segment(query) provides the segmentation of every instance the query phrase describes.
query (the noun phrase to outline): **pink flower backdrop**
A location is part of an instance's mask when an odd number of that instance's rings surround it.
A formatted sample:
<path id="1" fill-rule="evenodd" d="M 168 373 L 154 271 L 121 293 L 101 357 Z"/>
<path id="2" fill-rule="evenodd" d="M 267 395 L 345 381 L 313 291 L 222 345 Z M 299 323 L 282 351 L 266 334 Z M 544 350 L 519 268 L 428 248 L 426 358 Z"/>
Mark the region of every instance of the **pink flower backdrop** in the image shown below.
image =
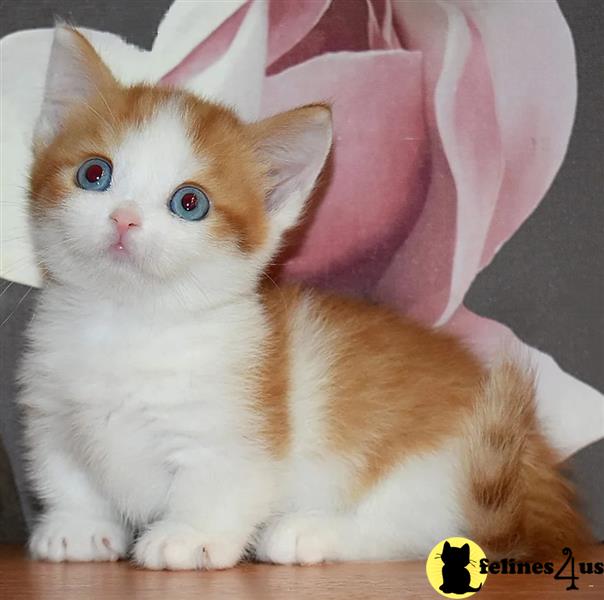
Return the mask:
<path id="1" fill-rule="evenodd" d="M 279 276 L 377 300 L 428 324 L 453 330 L 469 342 L 486 362 L 511 349 L 534 364 L 539 374 L 539 414 L 565 456 L 604 435 L 604 400 L 599 393 L 560 370 L 552 358 L 524 345 L 503 325 L 478 317 L 463 307 L 463 298 L 474 278 L 541 201 L 563 159 L 572 127 L 577 91 L 574 50 L 570 32 L 556 3 L 462 0 L 409 2 L 402 0 L 242 0 L 191 2 L 176 0 L 165 15 L 150 52 L 130 45 L 111 33 L 86 30 L 86 34 L 121 80 L 128 83 L 144 80 L 177 84 L 235 107 L 243 118 L 252 120 L 305 103 L 328 100 L 333 106 L 336 146 L 313 212 L 283 257 Z M 41 284 L 28 239 L 23 204 L 29 137 L 39 105 L 52 32 L 48 29 L 19 32 L 2 39 L 2 198 L 2 239 L 13 241 L 3 245 L 0 276 L 31 285 Z"/>

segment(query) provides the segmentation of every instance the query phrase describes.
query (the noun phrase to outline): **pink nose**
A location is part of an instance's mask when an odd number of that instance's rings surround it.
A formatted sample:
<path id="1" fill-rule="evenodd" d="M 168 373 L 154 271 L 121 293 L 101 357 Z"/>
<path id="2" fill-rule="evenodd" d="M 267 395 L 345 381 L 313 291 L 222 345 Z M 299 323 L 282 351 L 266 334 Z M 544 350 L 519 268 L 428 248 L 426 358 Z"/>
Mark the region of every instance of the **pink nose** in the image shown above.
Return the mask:
<path id="1" fill-rule="evenodd" d="M 115 210 L 111 213 L 110 218 L 115 224 L 117 230 L 120 237 L 131 228 L 141 226 L 141 215 L 133 208 L 122 207 Z"/>

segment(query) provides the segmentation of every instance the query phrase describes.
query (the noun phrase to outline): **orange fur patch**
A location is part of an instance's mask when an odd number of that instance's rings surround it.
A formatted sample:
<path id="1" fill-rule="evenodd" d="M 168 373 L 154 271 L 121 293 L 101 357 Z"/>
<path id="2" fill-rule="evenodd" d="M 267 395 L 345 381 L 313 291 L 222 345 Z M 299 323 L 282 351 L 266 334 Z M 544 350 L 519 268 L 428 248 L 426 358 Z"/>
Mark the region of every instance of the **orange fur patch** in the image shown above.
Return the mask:
<path id="1" fill-rule="evenodd" d="M 315 308 L 326 322 L 327 331 L 336 335 L 333 350 L 335 358 L 329 408 L 330 441 L 335 452 L 348 457 L 356 464 L 364 465 L 358 475 L 356 494 L 361 494 L 407 457 L 440 446 L 444 439 L 455 434 L 461 421 L 473 405 L 473 394 L 483 373 L 477 361 L 451 337 L 429 331 L 383 308 L 333 296 L 318 296 Z"/>
<path id="2" fill-rule="evenodd" d="M 261 360 L 258 394 L 255 407 L 263 422 L 261 434 L 266 445 L 277 459 L 284 458 L 290 445 L 292 435 L 288 404 L 291 361 L 291 352 L 296 350 L 291 347 L 291 316 L 298 299 L 298 288 L 293 286 L 277 287 L 269 282 L 261 286 L 260 295 L 265 311 L 268 329 L 265 345 Z"/>

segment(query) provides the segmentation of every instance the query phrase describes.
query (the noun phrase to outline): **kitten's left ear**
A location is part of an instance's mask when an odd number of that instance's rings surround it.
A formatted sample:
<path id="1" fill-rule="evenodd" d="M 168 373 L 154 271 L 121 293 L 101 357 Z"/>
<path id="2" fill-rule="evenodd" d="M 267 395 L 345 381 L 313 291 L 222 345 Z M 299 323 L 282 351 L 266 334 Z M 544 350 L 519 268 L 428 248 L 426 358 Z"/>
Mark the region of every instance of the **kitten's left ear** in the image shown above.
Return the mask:
<path id="1" fill-rule="evenodd" d="M 296 225 L 312 192 L 318 177 L 322 170 L 332 144 L 332 131 L 331 110 L 327 105 L 317 104 L 302 107 L 274 116 L 257 123 L 250 125 L 255 149 L 268 174 L 270 189 L 266 199 L 266 209 L 270 220 L 271 236 L 275 244 L 284 232 Z"/>
<path id="2" fill-rule="evenodd" d="M 58 132 L 74 106 L 86 102 L 97 93 L 102 93 L 117 85 L 116 80 L 88 40 L 76 30 L 64 25 L 58 25 L 55 29 L 46 76 L 44 97 L 39 118 L 34 133 L 34 141 L 36 145 L 48 144 Z"/>

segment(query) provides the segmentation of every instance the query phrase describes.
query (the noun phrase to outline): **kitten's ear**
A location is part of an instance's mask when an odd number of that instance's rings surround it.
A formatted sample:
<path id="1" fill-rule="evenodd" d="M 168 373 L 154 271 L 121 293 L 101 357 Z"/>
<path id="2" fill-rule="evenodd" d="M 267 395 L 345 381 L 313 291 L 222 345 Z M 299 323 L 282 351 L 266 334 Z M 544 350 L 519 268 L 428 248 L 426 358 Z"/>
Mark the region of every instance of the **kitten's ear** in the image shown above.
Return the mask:
<path id="1" fill-rule="evenodd" d="M 465 543 L 461 548 L 463 552 L 469 556 L 470 552 L 470 547 L 468 543 Z"/>
<path id="2" fill-rule="evenodd" d="M 87 101 L 96 94 L 117 85 L 116 81 L 93 47 L 84 36 L 73 28 L 59 24 L 55 29 L 47 71 L 44 95 L 40 114 L 34 133 L 34 141 L 36 145 L 44 145 L 51 141 L 61 127 L 72 108 L 76 105 Z"/>
<path id="3" fill-rule="evenodd" d="M 284 232 L 296 224 L 313 189 L 331 148 L 332 138 L 331 110 L 328 106 L 320 104 L 306 106 L 282 113 L 251 125 L 255 148 L 267 171 L 270 183 L 270 190 L 266 199 L 266 209 L 271 222 L 271 237 L 277 242 Z"/>
<path id="4" fill-rule="evenodd" d="M 448 551 L 451 547 L 448 541 L 445 541 L 444 543 L 443 552 L 446 551 Z"/>

